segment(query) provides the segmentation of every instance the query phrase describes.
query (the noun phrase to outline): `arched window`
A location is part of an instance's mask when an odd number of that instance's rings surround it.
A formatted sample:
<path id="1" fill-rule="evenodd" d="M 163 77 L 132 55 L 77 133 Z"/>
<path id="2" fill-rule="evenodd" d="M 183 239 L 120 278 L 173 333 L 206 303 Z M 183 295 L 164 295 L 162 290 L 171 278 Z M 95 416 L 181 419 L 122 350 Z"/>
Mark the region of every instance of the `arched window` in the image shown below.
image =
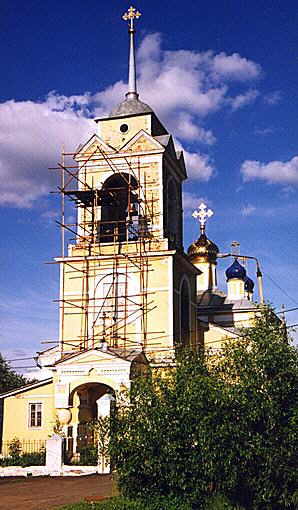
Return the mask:
<path id="1" fill-rule="evenodd" d="M 99 226 L 99 237 L 101 242 L 125 241 L 133 236 L 131 225 L 133 225 L 138 214 L 138 199 L 137 194 L 133 191 L 138 188 L 138 183 L 134 177 L 126 173 L 111 175 L 104 183 L 100 192 L 101 206 L 101 220 Z"/>
<path id="2" fill-rule="evenodd" d="M 172 242 L 176 245 L 179 240 L 178 237 L 178 231 L 179 231 L 178 227 L 179 207 L 177 187 L 175 182 L 173 178 L 170 178 L 168 182 L 167 191 L 167 228 L 169 239 Z"/>
<path id="3" fill-rule="evenodd" d="M 184 279 L 181 287 L 180 294 L 180 343 L 185 346 L 189 345 L 190 341 L 190 332 L 191 328 L 190 321 L 190 292 L 188 283 L 186 279 Z"/>

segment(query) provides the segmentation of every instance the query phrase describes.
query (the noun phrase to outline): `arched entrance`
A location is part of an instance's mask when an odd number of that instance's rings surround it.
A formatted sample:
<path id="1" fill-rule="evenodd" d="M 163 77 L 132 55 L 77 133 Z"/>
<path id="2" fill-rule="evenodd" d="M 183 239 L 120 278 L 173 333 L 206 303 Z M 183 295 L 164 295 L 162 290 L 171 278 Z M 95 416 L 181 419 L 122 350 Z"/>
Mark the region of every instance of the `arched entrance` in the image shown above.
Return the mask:
<path id="1" fill-rule="evenodd" d="M 98 456 L 98 434 L 104 431 L 99 429 L 104 427 L 104 420 L 108 418 L 111 410 L 111 405 L 115 400 L 115 394 L 113 389 L 108 385 L 98 382 L 86 382 L 73 389 L 69 397 L 69 404 L 71 411 L 72 418 L 67 427 L 66 433 L 65 450 L 65 463 L 73 463 L 83 465 L 96 465 L 99 463 Z"/>

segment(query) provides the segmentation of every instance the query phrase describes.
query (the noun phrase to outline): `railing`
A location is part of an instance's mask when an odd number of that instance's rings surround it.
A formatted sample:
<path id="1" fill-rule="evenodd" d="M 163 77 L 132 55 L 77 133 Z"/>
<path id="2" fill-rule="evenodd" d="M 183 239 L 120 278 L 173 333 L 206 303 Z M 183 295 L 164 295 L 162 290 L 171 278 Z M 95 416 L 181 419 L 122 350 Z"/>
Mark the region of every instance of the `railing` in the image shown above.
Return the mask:
<path id="1" fill-rule="evenodd" d="M 94 436 L 94 434 L 83 425 L 79 425 L 78 430 L 78 434 L 75 442 L 73 437 L 66 437 L 64 440 L 64 464 L 90 465 L 98 465 L 98 444 Z"/>
<path id="2" fill-rule="evenodd" d="M 24 454 L 38 453 L 42 450 L 45 450 L 46 444 L 46 440 L 13 440 L 11 441 L 3 441 L 1 447 L 1 457 L 5 457 Z"/>
<path id="3" fill-rule="evenodd" d="M 0 466 L 20 466 L 41 465 L 45 465 L 46 441 L 44 440 L 20 440 L 15 438 L 11 441 L 3 441 L 1 447 Z"/>

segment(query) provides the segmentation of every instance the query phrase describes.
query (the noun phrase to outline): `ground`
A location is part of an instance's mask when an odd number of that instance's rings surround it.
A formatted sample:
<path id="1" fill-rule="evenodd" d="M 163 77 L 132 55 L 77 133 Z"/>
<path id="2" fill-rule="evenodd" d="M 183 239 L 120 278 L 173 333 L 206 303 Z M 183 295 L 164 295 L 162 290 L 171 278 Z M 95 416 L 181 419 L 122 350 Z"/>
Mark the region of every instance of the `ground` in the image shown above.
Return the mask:
<path id="1" fill-rule="evenodd" d="M 50 478 L 46 477 L 30 478 L 12 478 L 0 479 L 1 510 L 51 510 L 64 504 L 78 502 L 91 497 L 109 497 L 112 493 L 112 481 L 110 475 L 90 475 L 92 476 L 72 477 L 60 477 Z"/>

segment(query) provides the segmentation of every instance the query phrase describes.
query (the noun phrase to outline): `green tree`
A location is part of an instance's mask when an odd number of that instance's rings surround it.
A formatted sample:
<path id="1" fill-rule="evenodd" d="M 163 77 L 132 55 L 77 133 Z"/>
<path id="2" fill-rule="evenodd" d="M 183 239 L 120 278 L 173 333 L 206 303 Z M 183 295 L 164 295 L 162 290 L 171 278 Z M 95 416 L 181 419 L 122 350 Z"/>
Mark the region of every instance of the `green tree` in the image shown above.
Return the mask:
<path id="1" fill-rule="evenodd" d="M 29 381 L 21 375 L 16 373 L 13 369 L 11 369 L 8 362 L 3 358 L 0 353 L 0 393 L 3 393 L 7 391 L 15 389 L 28 383 Z"/>
<path id="2" fill-rule="evenodd" d="M 233 421 L 234 433 L 236 437 L 234 448 L 235 460 L 237 464 L 237 476 L 234 494 L 247 508 L 273 510 L 288 508 L 297 508 L 298 483 L 298 350 L 285 338 L 283 325 L 278 321 L 270 308 L 265 308 L 253 327 L 242 331 L 242 336 L 236 341 L 227 342 L 220 361 L 215 370 L 221 380 L 226 381 L 226 389 L 233 406 L 239 406 Z"/>
<path id="3" fill-rule="evenodd" d="M 110 446 L 111 456 L 118 472 L 120 487 L 123 493 L 129 497 L 140 496 L 144 498 L 165 496 L 188 501 L 197 508 L 203 508 L 207 501 L 216 494 L 221 494 L 248 509 L 269 510 L 296 508 L 294 501 L 295 484 L 297 479 L 297 407 L 298 355 L 297 350 L 286 342 L 280 324 L 270 310 L 265 310 L 253 328 L 245 329 L 238 341 L 228 341 L 220 356 L 213 356 L 202 353 L 185 353 L 177 358 L 176 368 L 169 373 L 150 380 L 140 380 L 134 384 L 130 396 L 130 405 L 119 408 L 112 425 L 113 432 Z"/>

